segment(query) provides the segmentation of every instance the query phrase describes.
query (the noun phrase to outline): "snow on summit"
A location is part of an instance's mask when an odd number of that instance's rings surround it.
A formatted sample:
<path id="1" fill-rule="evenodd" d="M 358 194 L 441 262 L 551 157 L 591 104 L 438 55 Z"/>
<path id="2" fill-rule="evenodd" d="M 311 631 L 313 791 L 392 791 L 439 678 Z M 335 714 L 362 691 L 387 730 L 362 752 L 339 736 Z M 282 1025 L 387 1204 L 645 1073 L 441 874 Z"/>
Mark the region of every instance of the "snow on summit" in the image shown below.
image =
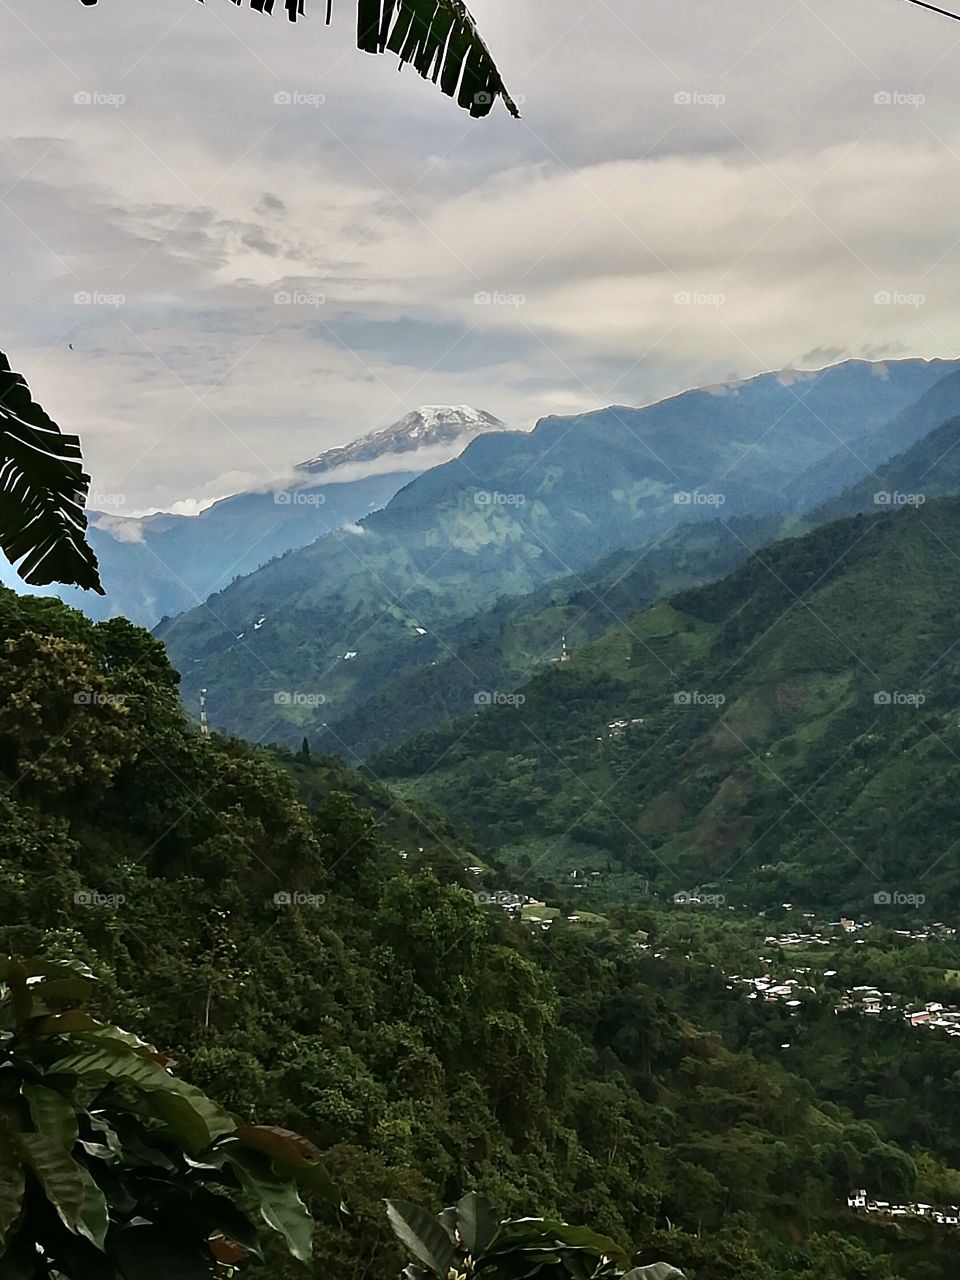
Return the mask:
<path id="1" fill-rule="evenodd" d="M 475 437 L 488 432 L 502 432 L 510 429 L 494 415 L 467 405 L 423 405 L 387 428 L 370 433 L 347 445 L 330 449 L 298 466 L 297 472 L 315 475 L 361 464 L 364 470 L 423 470 L 455 458 Z"/>

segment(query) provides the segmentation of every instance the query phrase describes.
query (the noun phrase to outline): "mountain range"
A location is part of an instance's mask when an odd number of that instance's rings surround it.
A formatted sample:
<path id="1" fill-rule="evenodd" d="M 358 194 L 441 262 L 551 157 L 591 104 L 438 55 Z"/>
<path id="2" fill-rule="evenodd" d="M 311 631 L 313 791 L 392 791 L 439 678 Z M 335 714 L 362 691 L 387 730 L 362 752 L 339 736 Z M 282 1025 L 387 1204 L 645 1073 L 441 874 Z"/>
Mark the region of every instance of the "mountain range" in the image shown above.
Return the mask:
<path id="1" fill-rule="evenodd" d="M 65 588 L 57 594 L 95 619 L 123 615 L 146 627 L 196 606 L 213 593 L 278 556 L 358 520 L 382 506 L 417 475 L 458 455 L 477 435 L 508 430 L 494 415 L 466 406 L 422 406 L 393 425 L 300 463 L 284 479 L 221 499 L 195 517 L 164 513 L 133 518 L 114 512 L 90 511 L 90 541 L 98 557 L 106 593 L 104 598 Z"/>
<path id="2" fill-rule="evenodd" d="M 642 572 L 620 591 L 623 609 L 648 603 L 666 590 L 692 585 L 734 567 L 740 552 L 728 536 L 726 551 L 704 554 L 703 541 L 690 529 L 671 541 L 682 527 L 759 520 L 761 542 L 842 490 L 838 465 L 822 466 L 839 452 L 855 460 L 858 481 L 878 461 L 923 437 L 931 421 L 960 413 L 960 375 L 956 362 L 911 360 L 876 364 L 856 360 L 813 373 L 787 370 L 742 382 L 697 390 L 639 409 L 614 407 L 569 418 L 545 417 L 530 434 L 483 434 L 452 462 L 430 469 L 396 493 L 383 509 L 259 569 L 158 630 L 182 674 L 188 703 L 205 686 L 213 724 L 245 736 L 297 743 L 303 733 L 322 735 L 326 747 L 357 756 L 463 709 L 464 700 L 486 690 L 487 674 L 466 658 L 464 646 L 491 650 L 490 635 L 519 598 L 566 581 L 569 600 L 604 580 L 603 558 L 627 551 L 635 562 L 652 553 L 664 587 Z M 564 625 L 577 622 L 568 611 L 549 616 L 557 595 L 539 598 L 548 611 L 517 650 L 504 678 L 511 688 L 519 671 L 558 656 Z M 576 639 L 590 638 L 606 627 L 601 610 Z M 540 610 L 533 596 L 519 613 Z M 744 555 L 759 544 L 746 537 Z M 414 683 L 390 690 L 396 678 Z"/>

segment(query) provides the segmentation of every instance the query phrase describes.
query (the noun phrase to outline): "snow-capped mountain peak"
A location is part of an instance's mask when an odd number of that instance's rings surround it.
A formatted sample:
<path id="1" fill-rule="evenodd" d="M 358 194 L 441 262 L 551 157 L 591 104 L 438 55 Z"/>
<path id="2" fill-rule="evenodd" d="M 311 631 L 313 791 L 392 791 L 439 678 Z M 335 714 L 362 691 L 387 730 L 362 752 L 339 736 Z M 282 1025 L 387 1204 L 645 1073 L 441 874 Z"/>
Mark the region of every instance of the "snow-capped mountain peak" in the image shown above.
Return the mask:
<path id="1" fill-rule="evenodd" d="M 473 439 L 482 434 L 510 430 L 503 422 L 490 413 L 465 405 L 425 405 L 411 412 L 387 428 L 372 432 L 347 445 L 333 448 L 301 464 L 296 470 L 313 475 L 329 472 L 343 467 L 370 466 L 379 471 L 388 466 L 401 470 L 423 470 L 456 457 Z"/>

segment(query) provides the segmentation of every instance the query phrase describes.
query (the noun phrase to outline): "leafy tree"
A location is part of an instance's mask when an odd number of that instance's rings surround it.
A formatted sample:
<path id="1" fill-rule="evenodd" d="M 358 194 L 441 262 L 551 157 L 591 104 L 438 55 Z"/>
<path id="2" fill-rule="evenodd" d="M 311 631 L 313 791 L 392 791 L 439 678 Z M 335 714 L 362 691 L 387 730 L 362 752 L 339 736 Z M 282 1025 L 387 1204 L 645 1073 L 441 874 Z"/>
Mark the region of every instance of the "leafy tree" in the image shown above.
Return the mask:
<path id="1" fill-rule="evenodd" d="M 0 962 L 0 1273 L 11 1280 L 203 1280 L 262 1256 L 260 1220 L 282 1236 L 292 1256 L 305 1261 L 311 1257 L 313 1223 L 298 1187 L 337 1207 L 340 1201 L 312 1143 L 286 1130 L 241 1123 L 195 1087 L 174 1076 L 172 1061 L 135 1036 L 98 1020 L 75 1006 L 91 993 L 92 973 L 76 961 L 10 959 Z"/>

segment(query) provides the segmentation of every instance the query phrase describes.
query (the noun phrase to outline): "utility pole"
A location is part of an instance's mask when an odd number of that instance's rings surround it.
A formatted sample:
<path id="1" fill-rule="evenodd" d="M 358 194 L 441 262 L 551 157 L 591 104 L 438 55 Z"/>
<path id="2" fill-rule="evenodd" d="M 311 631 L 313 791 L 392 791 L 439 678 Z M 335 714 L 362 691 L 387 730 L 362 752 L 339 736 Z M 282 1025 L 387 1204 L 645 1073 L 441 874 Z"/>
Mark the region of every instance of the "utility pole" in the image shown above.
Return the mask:
<path id="1" fill-rule="evenodd" d="M 206 709 L 206 696 L 207 692 L 206 688 L 201 688 L 199 695 L 200 723 L 200 733 L 202 737 L 209 738 L 210 733 Z"/>

